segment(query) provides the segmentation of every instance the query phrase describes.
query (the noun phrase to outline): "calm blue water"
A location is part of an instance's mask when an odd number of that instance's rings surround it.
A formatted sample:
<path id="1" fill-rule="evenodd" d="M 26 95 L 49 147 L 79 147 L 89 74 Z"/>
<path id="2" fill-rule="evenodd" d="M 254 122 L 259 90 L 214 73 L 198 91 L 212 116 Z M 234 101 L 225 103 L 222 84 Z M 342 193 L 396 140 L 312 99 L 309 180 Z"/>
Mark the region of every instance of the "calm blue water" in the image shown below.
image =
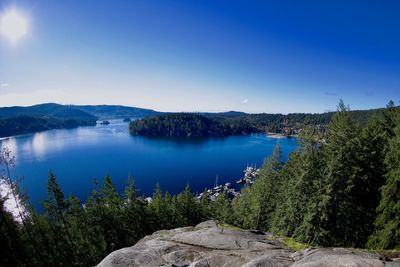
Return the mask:
<path id="1" fill-rule="evenodd" d="M 143 195 L 151 195 L 156 183 L 160 183 L 162 189 L 174 193 L 181 191 L 188 181 L 194 191 L 202 192 L 204 188 L 213 186 L 217 175 L 220 182 L 234 181 L 242 177 L 243 171 L 246 166 L 252 164 L 260 165 L 266 156 L 270 155 L 278 142 L 281 146 L 285 161 L 289 153 L 296 149 L 298 143 L 292 138 L 274 139 L 264 135 L 236 136 L 221 138 L 190 139 L 152 138 L 131 136 L 128 132 L 128 124 L 120 121 L 111 121 L 111 125 L 61 130 L 53 130 L 5 139 L 0 141 L 0 147 L 8 146 L 16 155 L 16 165 L 12 170 L 12 176 L 24 176 L 22 184 L 27 191 L 32 202 L 37 208 L 46 197 L 47 179 L 47 174 L 50 169 L 55 173 L 66 196 L 72 193 L 85 202 L 92 190 L 94 178 L 102 181 L 106 174 L 110 174 L 117 188 L 122 192 L 129 173 L 133 175 L 137 186 Z"/>

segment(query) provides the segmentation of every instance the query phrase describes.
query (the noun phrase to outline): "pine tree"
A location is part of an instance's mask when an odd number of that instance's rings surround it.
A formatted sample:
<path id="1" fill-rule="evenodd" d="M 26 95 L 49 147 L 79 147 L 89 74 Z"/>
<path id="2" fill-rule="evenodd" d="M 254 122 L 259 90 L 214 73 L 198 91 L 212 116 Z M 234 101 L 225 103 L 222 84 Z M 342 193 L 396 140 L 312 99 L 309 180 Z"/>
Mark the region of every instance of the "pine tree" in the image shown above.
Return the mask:
<path id="1" fill-rule="evenodd" d="M 241 190 L 239 195 L 235 197 L 232 201 L 233 216 L 232 221 L 233 219 L 233 224 L 237 226 L 245 229 L 252 228 L 253 222 L 251 219 L 251 190 L 249 186 L 245 185 Z"/>
<path id="2" fill-rule="evenodd" d="M 375 222 L 376 229 L 374 234 L 369 238 L 368 246 L 372 248 L 387 249 L 400 248 L 400 123 L 398 122 L 394 132 L 394 136 L 389 143 L 389 149 L 385 159 L 388 170 L 386 177 L 386 184 L 382 187 L 381 192 L 382 197 L 378 209 L 378 215 Z"/>
<path id="3" fill-rule="evenodd" d="M 317 205 L 317 209 L 313 210 L 319 214 L 310 216 L 314 221 L 318 215 L 318 224 L 314 233 L 315 243 L 322 245 L 353 246 L 362 246 L 365 236 L 359 232 L 359 219 L 363 217 L 365 210 L 361 203 L 358 201 L 357 196 L 363 190 L 363 186 L 359 181 L 359 175 L 360 168 L 358 158 L 360 128 L 349 116 L 349 108 L 341 101 L 339 104 L 339 110 L 334 116 L 328 130 L 327 142 L 324 146 L 324 151 L 327 165 L 325 170 L 324 187 L 320 195 L 320 200 Z"/>
<path id="4" fill-rule="evenodd" d="M 252 223 L 252 228 L 260 230 L 265 230 L 270 229 L 272 220 L 272 215 L 276 208 L 279 186 L 281 181 L 279 179 L 279 172 L 282 166 L 281 157 L 281 152 L 279 144 L 275 148 L 272 156 L 267 159 L 261 169 L 259 176 L 254 183 L 250 191 L 251 205 L 249 214 L 250 218 L 249 219 Z"/>
<path id="5" fill-rule="evenodd" d="M 106 245 L 106 251 L 111 252 L 119 248 L 123 247 L 123 236 L 124 236 L 122 223 L 120 223 L 122 215 L 123 202 L 121 197 L 118 193 L 112 181 L 111 177 L 108 174 L 105 178 L 104 183 L 102 190 L 103 202 L 101 217 L 101 226 L 103 231 L 104 238 Z M 110 227 L 111 224 L 114 227 Z"/>
<path id="6" fill-rule="evenodd" d="M 298 151 L 292 153 L 288 161 L 283 168 L 281 174 L 283 177 L 280 179 L 287 182 L 283 184 L 281 192 L 280 201 L 274 219 L 274 226 L 272 230 L 283 235 L 293 236 L 302 241 L 308 243 L 312 238 L 313 229 L 319 225 L 310 225 L 309 216 L 315 212 L 315 205 L 319 200 L 319 195 L 323 186 L 322 182 L 323 172 L 325 165 L 324 156 L 321 150 L 322 144 L 321 139 L 315 128 L 304 128 L 299 138 L 301 145 Z"/>
<path id="7" fill-rule="evenodd" d="M 76 258 L 75 256 L 74 261 L 76 266 L 88 266 L 92 264 L 97 262 L 97 259 L 95 249 L 89 238 L 90 234 L 90 229 L 91 225 L 88 225 L 86 216 L 85 211 L 82 207 L 80 200 L 71 194 L 68 199 L 69 204 L 70 202 L 70 207 L 67 212 L 67 216 L 71 234 L 74 241 Z"/>
<path id="8" fill-rule="evenodd" d="M 74 258 L 76 250 L 75 249 L 75 245 L 70 232 L 70 226 L 68 222 L 67 214 L 70 204 L 66 199 L 65 201 L 64 195 L 58 183 L 55 175 L 49 170 L 48 179 L 48 199 L 44 201 L 43 205 L 46 211 L 46 217 L 49 223 L 50 229 L 52 230 L 52 234 L 49 238 L 54 240 L 54 245 L 56 248 L 57 258 L 63 259 L 65 265 L 68 258 Z"/>
<path id="9" fill-rule="evenodd" d="M 187 184 L 183 192 L 178 195 L 177 200 L 177 209 L 183 221 L 182 220 L 182 225 L 194 225 L 198 223 L 199 221 L 199 211 L 198 204 L 194 197 L 193 193 L 191 191 L 189 184 Z"/>
<path id="10" fill-rule="evenodd" d="M 86 237 L 92 245 L 92 250 L 94 255 L 93 258 L 100 260 L 107 254 L 110 246 L 106 244 L 106 237 L 104 227 L 107 227 L 103 221 L 105 214 L 105 209 L 104 198 L 102 194 L 102 189 L 99 185 L 98 181 L 94 178 L 94 188 L 85 205 L 84 206 L 84 217 L 86 229 Z"/>
<path id="11" fill-rule="evenodd" d="M 230 224 L 232 223 L 232 210 L 226 192 L 224 191 L 218 195 L 214 203 L 213 204 L 214 217 L 221 222 L 227 223 Z"/>
<path id="12" fill-rule="evenodd" d="M 166 217 L 165 202 L 164 196 L 161 190 L 159 183 L 157 183 L 153 195 L 151 203 L 149 205 L 149 209 L 150 213 L 152 216 L 152 225 L 158 225 L 156 226 L 162 229 L 169 229 L 168 226 L 168 219 L 170 219 Z"/>
<path id="13" fill-rule="evenodd" d="M 200 199 L 200 205 L 199 209 L 200 213 L 200 218 L 201 216 L 202 220 L 207 220 L 211 218 L 212 216 L 212 212 L 210 206 L 210 202 L 209 195 L 206 189 L 204 189 Z"/>
<path id="14" fill-rule="evenodd" d="M 138 198 L 136 189 L 133 177 L 129 176 L 127 184 L 125 190 L 125 206 L 123 210 L 122 222 L 124 225 L 124 242 L 126 246 L 130 246 L 136 242 L 142 237 L 150 232 L 151 228 L 146 221 L 148 216 L 146 209 L 147 204 L 142 200 Z"/>

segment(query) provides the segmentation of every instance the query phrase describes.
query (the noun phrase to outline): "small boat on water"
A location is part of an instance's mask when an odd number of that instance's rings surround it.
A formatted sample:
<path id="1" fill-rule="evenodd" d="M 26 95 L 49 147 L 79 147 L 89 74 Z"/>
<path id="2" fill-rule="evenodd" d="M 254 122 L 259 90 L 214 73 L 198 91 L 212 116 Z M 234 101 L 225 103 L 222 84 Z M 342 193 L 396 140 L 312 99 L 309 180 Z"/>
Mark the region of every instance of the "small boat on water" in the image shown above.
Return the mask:
<path id="1" fill-rule="evenodd" d="M 98 124 L 103 125 L 108 125 L 111 123 L 107 120 L 105 120 L 100 123 Z"/>

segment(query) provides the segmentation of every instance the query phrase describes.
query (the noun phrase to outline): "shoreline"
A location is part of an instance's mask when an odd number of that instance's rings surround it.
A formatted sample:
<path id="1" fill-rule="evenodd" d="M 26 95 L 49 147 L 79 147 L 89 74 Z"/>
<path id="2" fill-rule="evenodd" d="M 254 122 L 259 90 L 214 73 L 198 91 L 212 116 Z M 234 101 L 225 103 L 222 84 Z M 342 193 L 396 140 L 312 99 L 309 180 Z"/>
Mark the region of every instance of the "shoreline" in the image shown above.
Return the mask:
<path id="1" fill-rule="evenodd" d="M 293 138 L 297 136 L 293 135 L 288 135 L 281 133 L 275 133 L 267 132 L 266 135 L 268 137 L 277 139 L 288 138 Z"/>

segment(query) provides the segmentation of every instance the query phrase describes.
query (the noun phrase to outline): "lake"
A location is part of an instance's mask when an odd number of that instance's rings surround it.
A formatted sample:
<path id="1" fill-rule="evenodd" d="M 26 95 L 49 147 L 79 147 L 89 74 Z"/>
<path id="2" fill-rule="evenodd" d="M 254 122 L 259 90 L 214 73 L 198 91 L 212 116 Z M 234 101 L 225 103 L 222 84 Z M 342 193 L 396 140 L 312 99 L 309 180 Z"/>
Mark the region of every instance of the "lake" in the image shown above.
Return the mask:
<path id="1" fill-rule="evenodd" d="M 52 170 L 56 175 L 65 195 L 72 193 L 84 202 L 93 189 L 93 183 L 95 178 L 101 182 L 107 173 L 111 176 L 118 190 L 122 192 L 129 173 L 134 176 L 136 185 L 142 195 L 151 196 L 157 181 L 163 189 L 173 193 L 180 192 L 188 182 L 195 192 L 201 192 L 206 187 L 213 187 L 217 176 L 220 183 L 233 182 L 243 176 L 243 171 L 247 165 L 261 165 L 265 157 L 271 155 L 276 143 L 281 145 L 283 159 L 287 160 L 289 153 L 296 149 L 298 145 L 295 138 L 272 138 L 262 134 L 258 134 L 246 136 L 233 136 L 221 138 L 154 138 L 131 136 L 128 132 L 128 124 L 119 120 L 112 120 L 110 125 L 100 125 L 93 127 L 81 127 L 73 129 L 52 130 L 43 132 L 4 139 L 0 141 L 0 147 L 7 147 L 12 150 L 16 158 L 16 165 L 12 169 L 12 177 L 23 176 L 22 186 L 27 192 L 33 205 L 39 208 L 41 203 L 46 197 L 48 171 Z"/>

